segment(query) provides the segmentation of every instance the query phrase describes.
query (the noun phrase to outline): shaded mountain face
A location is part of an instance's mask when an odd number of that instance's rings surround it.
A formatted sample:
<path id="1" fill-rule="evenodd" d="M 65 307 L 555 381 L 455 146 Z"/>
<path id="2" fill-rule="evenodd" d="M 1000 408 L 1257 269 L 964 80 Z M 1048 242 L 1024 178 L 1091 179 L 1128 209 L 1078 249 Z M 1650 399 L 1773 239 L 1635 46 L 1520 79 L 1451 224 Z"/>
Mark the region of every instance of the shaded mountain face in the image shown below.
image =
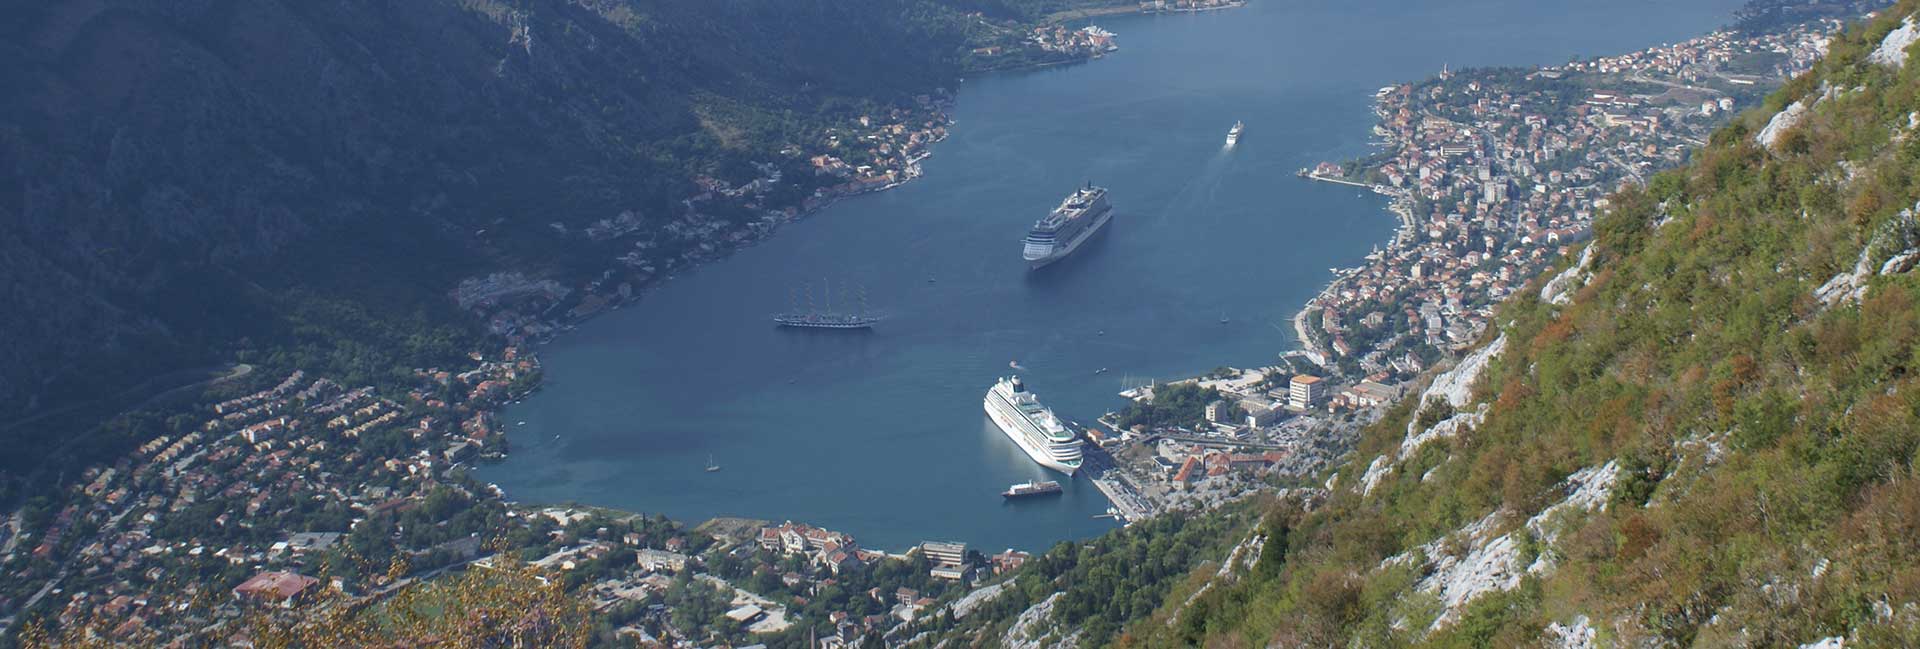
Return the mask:
<path id="1" fill-rule="evenodd" d="M 662 0 L 325 2 L 77 0 L 5 3 L 0 35 L 0 200 L 0 395 L 0 421 L 76 398 L 92 398 L 154 374 L 214 359 L 226 343 L 262 332 L 289 286 L 406 304 L 440 296 L 461 275 L 496 268 L 553 265 L 560 250 L 526 244 L 551 222 L 582 223 L 627 211 L 666 216 L 701 166 L 778 147 L 780 134 L 834 109 L 921 93 L 952 78 L 952 54 L 962 41 L 949 10 L 932 3 L 867 0 L 820 2 Z"/>

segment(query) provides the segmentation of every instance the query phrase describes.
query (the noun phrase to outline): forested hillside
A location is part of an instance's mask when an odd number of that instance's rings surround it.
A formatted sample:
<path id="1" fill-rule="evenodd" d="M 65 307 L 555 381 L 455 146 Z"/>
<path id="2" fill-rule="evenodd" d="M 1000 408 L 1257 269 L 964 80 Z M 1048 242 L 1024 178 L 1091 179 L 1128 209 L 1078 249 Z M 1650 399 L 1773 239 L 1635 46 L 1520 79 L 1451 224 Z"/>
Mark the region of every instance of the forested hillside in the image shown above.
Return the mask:
<path id="1" fill-rule="evenodd" d="M 686 215 L 699 175 L 745 183 L 769 160 L 793 168 L 758 209 L 788 208 L 821 183 L 800 155 L 830 129 L 893 110 L 924 111 L 928 93 L 953 86 L 974 44 L 1020 38 L 1024 24 L 1064 3 L 1054 0 L 855 0 L 828 2 L 749 0 L 429 0 L 395 3 L 88 0 L 6 1 L 0 8 L 0 206 L 0 435 L 24 467 L 44 457 L 44 446 L 177 385 L 218 374 L 221 363 L 273 361 L 362 382 L 463 357 L 482 335 L 478 321 L 456 312 L 447 294 L 461 279 L 511 269 L 573 289 L 602 275 L 633 241 Z M 609 218 L 626 218 L 623 241 L 568 235 Z M 706 208 L 736 228 L 761 214 L 742 205 Z"/>
<path id="2" fill-rule="evenodd" d="M 1920 66 L 1907 62 L 1919 4 L 1910 0 L 1834 42 L 1826 62 L 1723 131 L 1686 166 L 1619 195 L 1588 250 L 1503 310 L 1496 335 L 1435 385 L 1472 385 L 1471 391 L 1433 390 L 1371 433 L 1354 459 L 1334 477 L 1329 502 L 1305 516 L 1276 512 L 1265 521 L 1266 551 L 1243 581 L 1221 584 L 1179 608 L 1177 621 L 1159 618 L 1136 624 L 1122 646 L 1304 646 L 1793 646 L 1841 637 L 1848 646 L 1912 646 L 1920 641 L 1920 490 L 1913 471 L 1920 440 L 1920 279 L 1911 272 L 1920 254 L 1920 136 Z"/>
<path id="3" fill-rule="evenodd" d="M 0 47 L 10 63 L 0 75 L 0 148 L 9 162 L 0 186 L 0 241 L 10 307 L 0 318 L 0 414 L 215 356 L 221 343 L 271 331 L 272 291 L 289 286 L 356 294 L 375 277 L 409 299 L 444 293 L 460 274 L 498 265 L 556 265 L 533 240 L 549 222 L 587 223 L 627 210 L 664 214 L 689 187 L 689 172 L 765 153 L 832 110 L 853 110 L 935 87 L 955 74 L 952 52 L 965 38 L 935 3 L 627 2 L 533 2 L 288 3 L 280 2 L 18 2 L 4 8 Z"/>

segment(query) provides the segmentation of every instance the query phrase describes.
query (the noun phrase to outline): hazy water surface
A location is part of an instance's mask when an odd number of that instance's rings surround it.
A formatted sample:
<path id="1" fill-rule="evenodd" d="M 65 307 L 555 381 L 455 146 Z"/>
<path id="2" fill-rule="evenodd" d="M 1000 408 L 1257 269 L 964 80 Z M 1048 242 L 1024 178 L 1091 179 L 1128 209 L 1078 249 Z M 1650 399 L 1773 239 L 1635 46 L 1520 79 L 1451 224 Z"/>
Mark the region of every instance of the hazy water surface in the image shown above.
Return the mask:
<path id="1" fill-rule="evenodd" d="M 571 501 L 665 514 L 694 523 L 718 515 L 800 520 L 852 533 L 869 547 L 898 550 L 923 539 L 963 540 L 991 552 L 1007 546 L 1036 550 L 1113 527 L 1093 517 L 1109 505 L 1083 477 L 1062 498 L 1005 505 L 997 493 L 1011 483 L 1049 477 L 985 421 L 980 397 L 1016 358 L 1030 386 L 1065 417 L 1085 422 L 1118 406 L 1122 378 L 1187 376 L 1223 364 L 1260 365 L 1293 344 L 1288 318 L 1329 279 L 1329 267 L 1348 266 L 1389 238 L 1395 224 L 1377 196 L 1295 178 L 1294 171 L 1320 160 L 1357 156 L 1368 151 L 1371 93 L 1380 86 L 1428 77 L 1442 67 L 1548 64 L 1692 37 L 1726 22 L 1740 0 L 1594 2 L 1590 0 L 1258 0 L 1248 8 L 1193 15 L 1112 17 L 1096 21 L 1119 35 L 1123 51 L 1089 64 L 981 76 L 962 83 L 951 136 L 925 164 L 926 177 L 899 189 L 841 203 L 779 232 L 774 239 L 666 283 L 640 303 L 600 318 L 542 350 L 549 381 L 543 392 L 503 413 L 514 439 L 512 457 L 479 473 L 524 502 Z M 1030 275 L 1018 255 L 1023 232 L 1067 193 L 1088 179 L 1110 187 L 1119 215 L 1110 227 L 1069 260 Z M 787 306 L 789 288 L 810 277 L 865 285 L 871 304 L 889 318 L 870 335 L 777 330 L 766 319 Z M 1223 149 L 1224 132 L 1237 119 L 1248 127 L 1237 149 Z M 725 470 L 703 472 L 710 454 Z"/>

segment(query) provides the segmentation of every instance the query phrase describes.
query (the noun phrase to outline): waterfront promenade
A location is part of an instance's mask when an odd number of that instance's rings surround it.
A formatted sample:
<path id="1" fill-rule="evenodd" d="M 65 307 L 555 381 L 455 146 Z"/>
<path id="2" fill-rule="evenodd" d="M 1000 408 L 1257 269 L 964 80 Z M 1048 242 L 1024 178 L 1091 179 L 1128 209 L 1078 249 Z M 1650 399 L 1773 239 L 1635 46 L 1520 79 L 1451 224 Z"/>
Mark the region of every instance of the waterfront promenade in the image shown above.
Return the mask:
<path id="1" fill-rule="evenodd" d="M 1084 451 L 1084 470 L 1088 476 L 1113 505 L 1113 510 L 1120 520 L 1129 524 L 1150 518 L 1158 513 L 1158 508 L 1134 487 L 1123 471 L 1117 465 L 1111 455 L 1098 446 L 1089 444 Z"/>

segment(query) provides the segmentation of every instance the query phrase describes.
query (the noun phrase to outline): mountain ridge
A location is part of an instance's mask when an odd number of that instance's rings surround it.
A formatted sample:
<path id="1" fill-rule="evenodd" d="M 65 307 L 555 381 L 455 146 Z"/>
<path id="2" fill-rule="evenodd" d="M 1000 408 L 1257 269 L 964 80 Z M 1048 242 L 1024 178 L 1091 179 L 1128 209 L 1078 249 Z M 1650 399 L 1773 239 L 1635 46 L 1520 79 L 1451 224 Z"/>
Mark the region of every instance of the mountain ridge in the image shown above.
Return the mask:
<path id="1" fill-rule="evenodd" d="M 1369 434 L 1352 461 L 1335 476 L 1327 505 L 1309 514 L 1271 513 L 1264 534 L 1287 540 L 1285 554 L 1265 553 L 1247 581 L 1212 590 L 1181 609 L 1178 625 L 1139 625 L 1124 645 L 1556 646 L 1910 644 L 1919 638 L 1914 572 L 1916 404 L 1912 381 L 1920 280 L 1909 272 L 1920 251 L 1914 227 L 1916 75 L 1906 62 L 1916 4 L 1909 1 L 1836 39 L 1825 62 L 1722 131 L 1684 167 L 1620 193 L 1611 212 L 1597 221 L 1592 246 L 1502 309 L 1500 331 L 1481 348 L 1491 359 L 1460 384 L 1473 386 L 1469 400 L 1412 404 Z"/>
<path id="2" fill-rule="evenodd" d="M 744 232 L 763 211 L 794 204 L 828 181 L 791 152 L 867 115 L 899 111 L 931 117 L 926 100 L 958 78 L 972 43 L 1003 40 L 1048 8 L 1089 2 L 916 0 L 819 3 L 667 0 L 434 0 L 412 3 L 171 2 L 89 0 L 59 3 L 6 2 L 0 52 L 13 62 L 0 75 L 0 268 L 9 309 L 0 315 L 0 427 L 9 437 L 69 433 L 124 407 L 109 395 L 181 369 L 298 353 L 357 382 L 465 355 L 486 332 L 446 296 L 463 279 L 509 269 L 573 288 L 604 276 L 636 237 L 569 237 L 611 217 L 638 235 L 660 231 L 691 211 L 701 175 L 742 182 L 765 160 L 788 173 L 769 206 L 729 198 L 709 209 L 720 226 Z M 410 329 L 460 344 L 404 345 Z M 73 421 L 47 426 L 48 415 L 71 415 Z"/>

